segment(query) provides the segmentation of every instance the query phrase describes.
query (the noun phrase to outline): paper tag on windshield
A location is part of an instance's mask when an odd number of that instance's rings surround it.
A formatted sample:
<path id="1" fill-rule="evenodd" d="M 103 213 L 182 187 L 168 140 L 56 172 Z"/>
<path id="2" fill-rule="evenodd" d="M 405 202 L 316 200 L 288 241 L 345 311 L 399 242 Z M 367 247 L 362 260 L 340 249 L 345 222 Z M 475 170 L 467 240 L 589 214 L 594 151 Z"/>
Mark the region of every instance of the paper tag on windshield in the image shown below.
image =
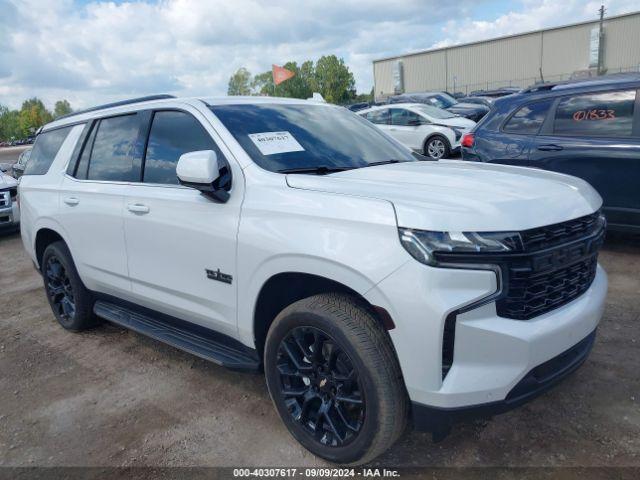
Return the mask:
<path id="1" fill-rule="evenodd" d="M 251 134 L 248 135 L 253 142 L 258 148 L 263 155 L 267 155 L 303 151 L 305 150 L 292 135 L 287 131 L 283 131 L 279 132 L 267 132 Z"/>

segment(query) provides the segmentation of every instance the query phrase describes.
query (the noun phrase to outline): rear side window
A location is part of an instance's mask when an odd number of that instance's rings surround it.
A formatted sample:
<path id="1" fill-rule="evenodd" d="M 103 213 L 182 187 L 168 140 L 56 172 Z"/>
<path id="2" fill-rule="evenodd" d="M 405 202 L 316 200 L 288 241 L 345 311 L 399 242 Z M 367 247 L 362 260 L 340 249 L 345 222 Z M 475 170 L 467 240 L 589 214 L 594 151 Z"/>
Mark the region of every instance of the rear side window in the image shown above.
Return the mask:
<path id="1" fill-rule="evenodd" d="M 545 119 L 553 100 L 551 100 L 542 101 L 526 105 L 522 107 L 508 120 L 502 131 L 513 133 L 534 135 L 538 133 Z"/>
<path id="2" fill-rule="evenodd" d="M 137 150 L 140 123 L 137 114 L 128 115 L 106 118 L 99 121 L 92 148 L 89 143 L 84 149 L 91 148 L 87 179 L 92 180 L 115 181 L 138 181 L 140 176 L 139 156 Z"/>
<path id="3" fill-rule="evenodd" d="M 47 173 L 51 165 L 64 141 L 73 127 L 69 126 L 64 128 L 44 132 L 38 135 L 23 175 L 43 175 Z"/>
<path id="4" fill-rule="evenodd" d="M 154 114 L 145 158 L 143 179 L 144 183 L 179 184 L 176 172 L 176 165 L 181 155 L 188 152 L 203 150 L 214 150 L 220 158 L 221 153 L 212 139 L 199 122 L 191 115 L 185 112 L 173 111 L 159 111 Z"/>
<path id="5" fill-rule="evenodd" d="M 366 118 L 373 123 L 378 124 L 388 124 L 390 116 L 389 109 L 381 109 L 379 110 L 371 111 L 366 114 Z"/>
<path id="6" fill-rule="evenodd" d="M 79 179 L 86 179 L 88 171 L 89 161 L 93 144 L 97 130 L 97 121 L 92 127 L 79 160 L 76 168 L 75 177 Z"/>
<path id="7" fill-rule="evenodd" d="M 634 109 L 636 90 L 627 90 L 612 92 L 592 93 L 564 98 L 560 101 L 556 110 L 554 125 L 554 133 L 562 135 L 572 135 L 606 137 L 626 137 L 632 135 Z"/>

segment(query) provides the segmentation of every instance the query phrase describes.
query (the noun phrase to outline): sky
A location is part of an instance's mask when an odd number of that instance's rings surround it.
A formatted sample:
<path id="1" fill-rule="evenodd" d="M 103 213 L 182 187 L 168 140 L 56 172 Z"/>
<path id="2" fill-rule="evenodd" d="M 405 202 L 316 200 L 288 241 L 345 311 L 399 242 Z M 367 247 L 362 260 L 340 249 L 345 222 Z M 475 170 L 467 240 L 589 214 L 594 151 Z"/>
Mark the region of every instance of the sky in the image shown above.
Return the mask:
<path id="1" fill-rule="evenodd" d="M 167 92 L 179 96 L 225 96 L 229 77 L 240 67 L 246 67 L 254 74 L 269 70 L 271 65 L 294 61 L 316 60 L 323 55 L 334 54 L 344 59 L 354 75 L 358 92 L 369 92 L 373 84 L 372 61 L 378 58 L 594 19 L 601 2 L 584 0 L 534 0 L 504 1 L 461 0 L 445 2 L 438 0 L 226 0 L 93 1 L 89 0 L 0 0 L 0 103 L 17 109 L 25 99 L 38 96 L 50 109 L 58 99 L 67 99 L 75 109 L 135 96 Z M 604 0 L 609 15 L 638 10 L 638 0 Z"/>

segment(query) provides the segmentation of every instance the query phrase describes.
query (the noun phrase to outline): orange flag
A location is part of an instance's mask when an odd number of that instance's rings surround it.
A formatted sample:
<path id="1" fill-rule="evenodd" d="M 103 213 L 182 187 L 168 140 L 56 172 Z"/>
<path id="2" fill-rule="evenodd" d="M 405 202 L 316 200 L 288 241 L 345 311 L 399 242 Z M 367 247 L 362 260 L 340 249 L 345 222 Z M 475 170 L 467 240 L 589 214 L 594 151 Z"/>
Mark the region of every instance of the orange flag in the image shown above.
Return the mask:
<path id="1" fill-rule="evenodd" d="M 274 64 L 272 67 L 273 80 L 275 85 L 278 85 L 283 82 L 293 77 L 295 73 Z"/>

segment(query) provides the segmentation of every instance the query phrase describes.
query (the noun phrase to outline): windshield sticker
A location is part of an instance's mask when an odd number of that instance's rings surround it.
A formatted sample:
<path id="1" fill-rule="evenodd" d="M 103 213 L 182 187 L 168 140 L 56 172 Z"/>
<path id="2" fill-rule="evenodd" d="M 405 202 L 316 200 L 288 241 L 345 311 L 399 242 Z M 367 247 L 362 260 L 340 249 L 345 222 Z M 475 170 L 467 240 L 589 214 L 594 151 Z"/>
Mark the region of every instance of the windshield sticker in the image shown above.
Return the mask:
<path id="1" fill-rule="evenodd" d="M 304 151 L 304 149 L 292 135 L 287 131 L 282 131 L 280 132 L 268 132 L 249 134 L 247 134 L 263 155 L 268 155 L 284 153 Z"/>

